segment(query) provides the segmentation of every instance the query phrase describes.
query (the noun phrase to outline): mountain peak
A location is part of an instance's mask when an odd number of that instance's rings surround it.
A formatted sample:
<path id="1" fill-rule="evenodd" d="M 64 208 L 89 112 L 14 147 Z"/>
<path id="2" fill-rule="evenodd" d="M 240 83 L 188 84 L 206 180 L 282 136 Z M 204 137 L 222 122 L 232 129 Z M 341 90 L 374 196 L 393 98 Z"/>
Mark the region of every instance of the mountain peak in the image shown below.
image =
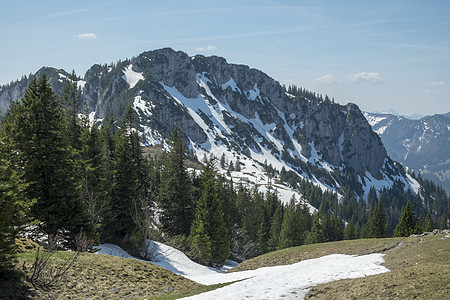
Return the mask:
<path id="1" fill-rule="evenodd" d="M 407 190 L 412 188 L 411 180 L 391 161 L 378 135 L 374 132 L 357 105 L 350 103 L 345 106 L 333 103 L 327 97 L 324 99 L 300 88 L 289 95 L 278 82 L 261 71 L 245 65 L 230 64 L 223 57 L 197 55 L 190 58 L 186 53 L 168 48 L 155 50 L 144 52 L 136 57 L 109 66 L 94 65 L 88 70 L 80 83 L 82 100 L 87 106 L 89 114 L 94 119 L 100 120 L 106 116 L 119 118 L 124 112 L 126 107 L 132 105 L 139 119 L 139 129 L 143 142 L 148 145 L 162 143 L 175 126 L 179 128 L 191 152 L 201 161 L 205 155 L 225 156 L 227 161 L 234 163 L 238 160 L 252 174 L 264 174 L 263 165 L 265 160 L 279 171 L 283 168 L 327 190 L 341 193 L 345 185 L 352 180 L 356 194 L 364 195 L 372 185 L 378 188 L 391 186 L 399 180 Z M 49 76 L 56 91 L 61 91 L 61 85 L 68 73 L 55 69 L 47 69 Z M 7 104 L 11 88 L 0 91 L 0 103 Z M 19 84 L 15 93 L 20 96 Z"/>

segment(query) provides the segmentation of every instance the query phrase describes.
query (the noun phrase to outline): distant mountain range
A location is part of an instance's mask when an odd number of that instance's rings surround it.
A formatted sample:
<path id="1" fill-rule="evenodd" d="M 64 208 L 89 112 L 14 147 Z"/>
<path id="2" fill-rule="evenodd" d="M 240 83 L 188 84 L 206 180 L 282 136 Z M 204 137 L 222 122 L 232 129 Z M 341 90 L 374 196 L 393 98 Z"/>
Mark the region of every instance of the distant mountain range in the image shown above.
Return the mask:
<path id="1" fill-rule="evenodd" d="M 417 120 L 402 116 L 389 114 L 369 113 L 365 112 L 364 115 L 376 133 L 380 136 L 387 151 L 391 158 L 414 170 L 419 171 L 422 176 L 435 182 L 441 185 L 450 193 L 450 112 L 445 114 L 438 114 L 431 116 L 426 116 Z"/>

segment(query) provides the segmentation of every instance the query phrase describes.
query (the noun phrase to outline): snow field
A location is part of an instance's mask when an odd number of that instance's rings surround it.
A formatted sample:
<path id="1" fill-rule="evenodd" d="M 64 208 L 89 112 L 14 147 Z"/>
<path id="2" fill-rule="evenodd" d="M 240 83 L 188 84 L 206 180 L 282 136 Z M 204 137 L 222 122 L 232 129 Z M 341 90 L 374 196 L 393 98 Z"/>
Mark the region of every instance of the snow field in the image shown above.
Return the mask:
<path id="1" fill-rule="evenodd" d="M 373 254 L 361 256 L 355 256 L 339 254 L 334 254 L 314 259 L 302 261 L 294 264 L 281 266 L 265 267 L 253 270 L 229 273 L 223 272 L 237 264 L 232 261 L 221 269 L 217 269 L 200 265 L 192 261 L 183 253 L 176 249 L 158 242 L 154 242 L 151 247 L 155 252 L 156 261 L 152 263 L 199 283 L 207 285 L 234 282 L 227 286 L 208 292 L 190 297 L 185 299 L 277 299 L 281 298 L 288 299 L 303 299 L 311 287 L 320 284 L 343 279 L 361 277 L 388 272 L 390 271 L 380 264 L 384 262 L 383 254 Z M 101 244 L 99 254 L 106 254 L 135 259 L 118 246 L 110 244 Z"/>

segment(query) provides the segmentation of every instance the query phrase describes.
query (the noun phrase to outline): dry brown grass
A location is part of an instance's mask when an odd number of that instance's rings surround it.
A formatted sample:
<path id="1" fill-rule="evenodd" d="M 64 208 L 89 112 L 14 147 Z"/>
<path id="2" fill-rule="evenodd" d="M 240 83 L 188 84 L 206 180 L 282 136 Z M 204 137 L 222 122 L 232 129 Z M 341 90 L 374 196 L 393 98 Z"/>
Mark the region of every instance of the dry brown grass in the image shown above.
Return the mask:
<path id="1" fill-rule="evenodd" d="M 112 256 L 84 253 L 79 258 L 72 268 L 68 271 L 65 279 L 56 287 L 47 293 L 35 289 L 27 283 L 8 297 L 24 298 L 26 295 L 39 299 L 135 299 L 142 299 L 167 294 L 177 294 L 184 291 L 195 290 L 203 286 L 150 263 L 129 259 L 120 258 Z M 26 266 L 30 266 L 34 258 L 34 253 L 22 253 L 20 256 L 20 266 L 25 262 Z M 66 258 L 72 254 L 69 252 L 60 251 L 56 253 L 53 258 L 55 264 L 61 263 Z"/>

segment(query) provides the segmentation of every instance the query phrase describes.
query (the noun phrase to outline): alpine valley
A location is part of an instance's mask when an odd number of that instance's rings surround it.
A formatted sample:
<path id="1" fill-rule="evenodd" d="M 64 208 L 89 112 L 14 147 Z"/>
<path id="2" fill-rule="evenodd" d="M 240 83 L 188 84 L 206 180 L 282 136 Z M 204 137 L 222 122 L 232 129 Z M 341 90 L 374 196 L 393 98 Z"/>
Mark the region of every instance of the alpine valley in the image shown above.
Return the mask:
<path id="1" fill-rule="evenodd" d="M 305 183 L 310 184 L 321 192 L 335 194 L 340 204 L 353 198 L 366 203 L 372 187 L 379 193 L 394 195 L 383 203 L 389 212 L 391 226 L 395 226 L 406 203 L 405 195 L 412 199 L 416 212 L 421 217 L 430 211 L 435 222 L 445 212 L 449 215 L 448 197 L 435 197 L 436 189 L 426 189 L 423 180 L 407 173 L 403 166 L 391 158 L 400 160 L 396 152 L 387 152 L 380 137 L 355 104 L 340 105 L 330 98 L 293 86 L 285 87 L 261 71 L 242 65 L 230 64 L 222 57 L 197 55 L 192 57 L 180 51 L 165 48 L 143 53 L 136 57 L 108 65 L 94 65 L 77 82 L 80 92 L 80 100 L 85 107 L 80 112 L 87 116 L 91 124 L 100 124 L 106 118 L 120 120 L 129 106 L 134 109 L 136 125 L 143 146 L 154 148 L 164 148 L 171 132 L 176 126 L 181 132 L 183 141 L 188 148 L 191 160 L 199 162 L 212 155 L 222 161 L 217 164 L 219 171 L 235 181 L 256 187 L 262 192 L 272 188 L 286 204 L 292 195 L 312 205 L 311 210 L 333 206 L 323 202 L 316 192 L 305 189 Z M 10 101 L 21 100 L 31 77 L 46 73 L 55 92 L 61 92 L 70 74 L 63 70 L 45 67 L 35 73 L 0 88 L 0 108 L 3 113 L 7 111 Z M 343 217 L 349 219 L 350 213 L 343 213 Z"/>

